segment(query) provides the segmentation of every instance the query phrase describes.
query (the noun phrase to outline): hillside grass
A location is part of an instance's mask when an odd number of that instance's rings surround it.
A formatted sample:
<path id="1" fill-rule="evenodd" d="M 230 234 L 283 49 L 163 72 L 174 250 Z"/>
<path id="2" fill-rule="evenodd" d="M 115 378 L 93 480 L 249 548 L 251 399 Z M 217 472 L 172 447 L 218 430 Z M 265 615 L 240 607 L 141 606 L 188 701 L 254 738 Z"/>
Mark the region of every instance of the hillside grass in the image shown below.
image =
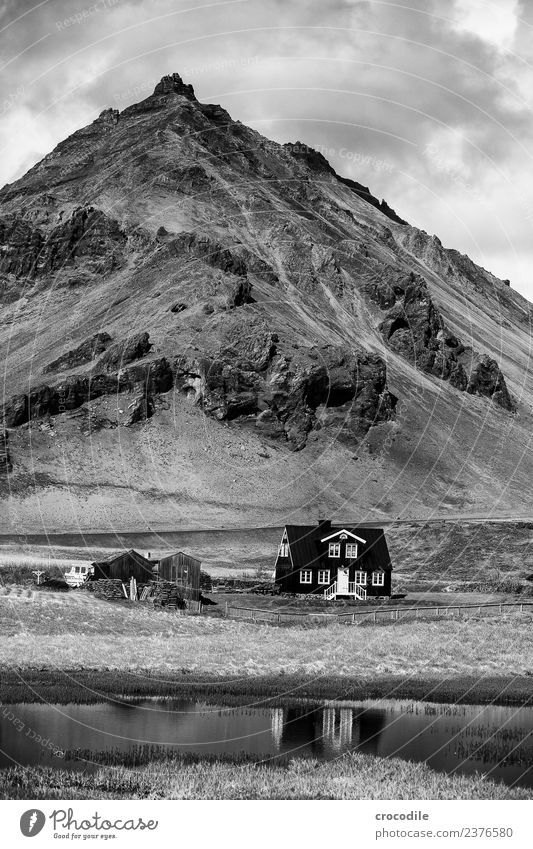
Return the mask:
<path id="1" fill-rule="evenodd" d="M 423 764 L 356 754 L 351 754 L 334 761 L 323 763 L 308 759 L 294 759 L 285 764 L 270 761 L 259 765 L 247 762 L 249 758 L 235 759 L 214 758 L 210 759 L 178 758 L 164 763 L 156 762 L 139 768 L 103 767 L 90 774 L 39 767 L 26 768 L 15 767 L 1 771 L 0 798 L 7 799 L 225 799 L 335 799 L 339 800 L 370 799 L 378 800 L 399 799 L 435 800 L 464 799 L 472 800 L 485 799 L 530 799 L 533 794 L 529 789 L 513 788 L 480 777 L 448 776 L 436 772 Z"/>
<path id="2" fill-rule="evenodd" d="M 500 585 L 503 589 L 518 587 L 527 588 L 527 578 L 533 574 L 533 523 L 523 521 L 511 522 L 497 521 L 475 522 L 443 521 L 424 524 L 420 523 L 401 522 L 387 530 L 387 538 L 392 561 L 394 566 L 395 591 L 437 591 L 446 588 L 454 589 L 470 584 L 477 588 L 486 585 L 488 591 L 494 591 Z"/>
<path id="3" fill-rule="evenodd" d="M 0 665 L 7 667 L 40 667 L 56 669 L 90 668 L 199 672 L 214 676 L 305 675 L 319 677 L 323 675 L 354 676 L 365 679 L 388 674 L 440 679 L 461 676 L 530 675 L 533 671 L 533 646 L 530 638 L 533 615 L 528 612 L 459 620 L 407 621 L 356 627 L 336 622 L 321 627 L 304 622 L 283 627 L 205 616 L 182 616 L 132 603 L 112 603 L 97 599 L 83 591 L 60 593 L 35 591 L 29 594 L 0 596 Z"/>

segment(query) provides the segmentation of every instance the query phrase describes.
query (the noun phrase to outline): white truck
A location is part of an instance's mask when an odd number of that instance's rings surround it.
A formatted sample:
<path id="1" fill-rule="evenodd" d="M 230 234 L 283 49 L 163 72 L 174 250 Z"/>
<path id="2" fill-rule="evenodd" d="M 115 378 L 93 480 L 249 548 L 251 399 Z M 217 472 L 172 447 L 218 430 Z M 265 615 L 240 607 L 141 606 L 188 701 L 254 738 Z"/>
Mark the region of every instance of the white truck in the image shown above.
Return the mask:
<path id="1" fill-rule="evenodd" d="M 94 571 L 94 567 L 86 564 L 81 564 L 77 565 L 71 565 L 70 569 L 64 573 L 65 580 L 68 585 L 75 588 L 84 584 L 88 578 Z"/>

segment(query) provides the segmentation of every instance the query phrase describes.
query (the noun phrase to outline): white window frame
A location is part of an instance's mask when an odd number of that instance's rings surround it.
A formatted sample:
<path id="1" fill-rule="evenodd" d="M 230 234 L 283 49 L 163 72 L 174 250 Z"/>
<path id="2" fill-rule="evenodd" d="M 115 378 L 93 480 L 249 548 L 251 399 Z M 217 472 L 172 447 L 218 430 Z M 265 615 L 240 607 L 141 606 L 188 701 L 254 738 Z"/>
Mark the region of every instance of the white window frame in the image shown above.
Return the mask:
<path id="1" fill-rule="evenodd" d="M 318 572 L 318 584 L 321 585 L 329 585 L 330 581 L 330 570 L 328 569 L 320 569 Z M 325 580 L 324 578 L 320 576 L 327 576 Z"/>
<path id="2" fill-rule="evenodd" d="M 358 547 L 357 543 L 346 543 L 346 558 L 349 559 L 357 559 L 358 553 Z M 355 554 L 349 553 L 349 550 L 355 550 Z"/>
<path id="3" fill-rule="evenodd" d="M 359 570 L 354 573 L 354 581 L 355 585 L 360 586 L 367 586 L 367 573 L 363 571 Z"/>
<path id="4" fill-rule="evenodd" d="M 377 571 L 372 573 L 372 586 L 377 586 L 384 587 L 385 581 L 385 573 Z"/>
<path id="5" fill-rule="evenodd" d="M 286 558 L 290 557 L 289 556 L 289 547 L 288 542 L 283 542 L 280 544 L 279 551 L 279 557 Z"/>
<path id="6" fill-rule="evenodd" d="M 303 584 L 312 584 L 312 570 L 308 569 L 304 569 L 306 570 L 300 570 L 300 583 Z"/>
<path id="7" fill-rule="evenodd" d="M 340 558 L 340 542 L 334 543 L 329 542 L 328 556 L 331 558 Z"/>

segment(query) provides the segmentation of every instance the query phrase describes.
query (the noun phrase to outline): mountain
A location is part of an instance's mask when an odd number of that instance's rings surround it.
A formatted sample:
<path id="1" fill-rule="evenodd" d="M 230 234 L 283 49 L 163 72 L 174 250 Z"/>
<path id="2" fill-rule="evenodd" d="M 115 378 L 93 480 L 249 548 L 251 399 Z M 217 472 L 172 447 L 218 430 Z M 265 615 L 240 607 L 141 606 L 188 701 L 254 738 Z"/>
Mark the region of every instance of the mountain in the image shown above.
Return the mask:
<path id="1" fill-rule="evenodd" d="M 370 518 L 428 513 L 523 515 L 533 469 L 529 444 L 532 421 L 533 382 L 529 368 L 531 305 L 507 284 L 406 221 L 362 184 L 338 175 L 322 155 L 301 143 L 277 145 L 235 120 L 220 106 L 200 103 L 190 87 L 176 74 L 163 78 L 150 97 L 121 111 L 106 108 L 93 123 L 70 136 L 23 177 L 0 190 L 0 281 L 4 427 L 0 431 L 2 530 L 142 528 L 277 524 L 325 515 Z"/>

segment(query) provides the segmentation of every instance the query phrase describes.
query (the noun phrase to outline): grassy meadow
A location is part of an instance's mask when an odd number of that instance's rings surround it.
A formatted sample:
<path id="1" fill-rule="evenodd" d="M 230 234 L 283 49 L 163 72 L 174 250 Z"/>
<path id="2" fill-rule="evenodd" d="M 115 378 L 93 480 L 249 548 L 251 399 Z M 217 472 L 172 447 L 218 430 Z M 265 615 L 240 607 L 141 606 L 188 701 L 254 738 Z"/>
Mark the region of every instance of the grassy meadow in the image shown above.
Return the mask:
<path id="1" fill-rule="evenodd" d="M 3 772 L 0 798 L 17 799 L 199 799 L 378 799 L 529 799 L 532 795 L 527 789 L 513 788 L 480 777 L 448 776 L 436 772 L 422 764 L 355 754 L 337 760 L 323 763 L 307 759 L 293 759 L 286 763 L 268 762 L 256 765 L 247 758 L 237 759 L 211 758 L 196 759 L 183 757 L 132 769 L 121 767 L 102 767 L 92 774 L 86 774 L 41 768 L 9 768 Z"/>
<path id="2" fill-rule="evenodd" d="M 533 648 L 530 637 L 533 614 L 527 612 L 458 620 L 407 621 L 356 627 L 336 622 L 323 627 L 311 626 L 305 622 L 280 627 L 211 616 L 178 616 L 173 612 L 127 603 L 108 603 L 82 591 L 59 593 L 34 590 L 0 595 L 0 665 L 6 667 L 37 667 L 55 669 L 97 668 L 198 672 L 214 676 L 307 675 L 355 676 L 365 680 L 387 674 L 439 679 L 461 676 L 530 675 L 533 671 Z"/>

